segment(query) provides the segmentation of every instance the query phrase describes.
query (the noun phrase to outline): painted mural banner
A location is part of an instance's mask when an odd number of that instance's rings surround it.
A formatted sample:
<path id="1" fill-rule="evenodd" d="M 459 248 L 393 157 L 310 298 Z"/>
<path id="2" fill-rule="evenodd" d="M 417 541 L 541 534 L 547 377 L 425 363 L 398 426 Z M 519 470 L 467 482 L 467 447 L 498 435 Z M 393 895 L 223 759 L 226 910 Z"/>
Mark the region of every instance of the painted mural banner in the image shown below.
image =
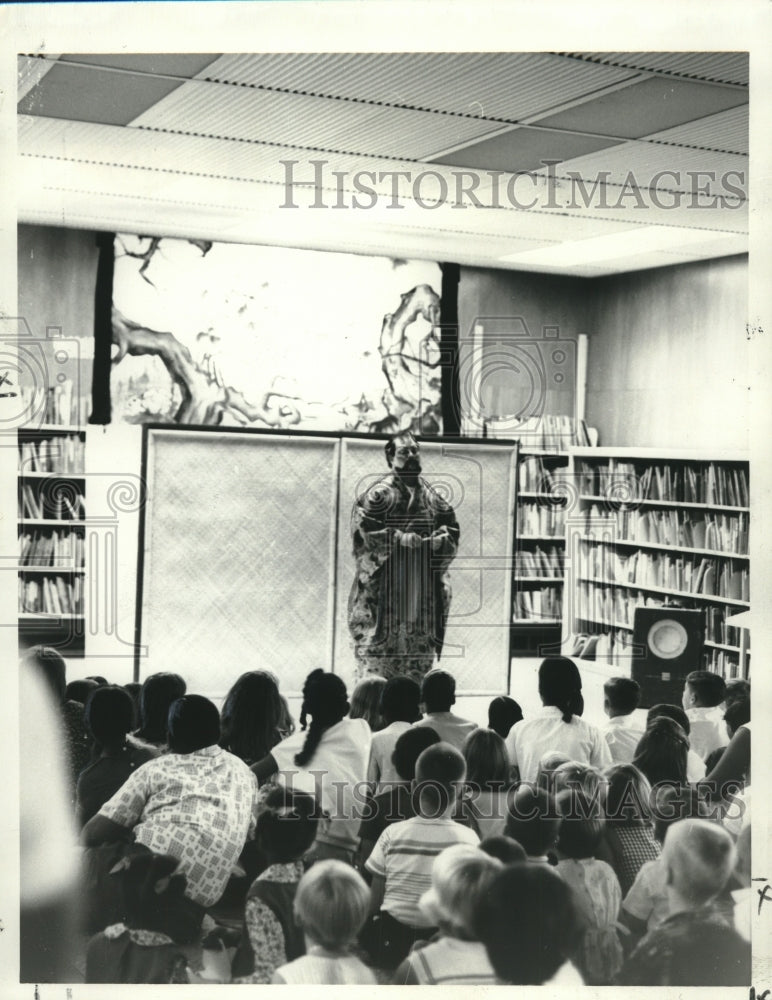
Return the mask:
<path id="1" fill-rule="evenodd" d="M 422 434 L 442 434 L 439 324 L 441 273 L 436 263 L 293 249 L 117 234 L 114 249 L 111 394 L 114 420 L 132 423 L 154 422 L 310 430 L 393 433 L 406 428 Z"/>

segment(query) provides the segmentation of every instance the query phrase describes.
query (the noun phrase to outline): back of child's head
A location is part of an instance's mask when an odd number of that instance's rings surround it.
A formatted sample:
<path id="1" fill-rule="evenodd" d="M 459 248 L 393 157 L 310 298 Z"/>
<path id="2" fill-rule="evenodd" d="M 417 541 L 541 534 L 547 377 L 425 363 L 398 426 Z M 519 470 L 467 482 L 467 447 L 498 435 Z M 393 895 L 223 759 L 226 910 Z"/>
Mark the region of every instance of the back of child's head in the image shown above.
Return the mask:
<path id="1" fill-rule="evenodd" d="M 473 918 L 479 899 L 485 892 L 493 874 L 502 867 L 501 862 L 474 846 L 457 844 L 443 850 L 434 860 L 431 877 L 431 887 L 421 898 L 419 904 L 421 910 L 432 924 L 448 935 L 465 940 L 474 940 Z"/>
<path id="2" fill-rule="evenodd" d="M 554 797 L 541 789 L 522 784 L 510 799 L 508 805 L 508 813 L 505 830 L 506 835 L 519 842 L 529 857 L 542 857 L 556 844 L 561 820 L 556 808 Z"/>
<path id="3" fill-rule="evenodd" d="M 272 863 L 286 863 L 300 859 L 308 851 L 315 839 L 320 813 L 314 796 L 279 786 L 270 790 L 262 802 L 257 820 L 256 837 L 259 847 Z"/>
<path id="4" fill-rule="evenodd" d="M 172 916 L 177 908 L 172 905 L 183 897 L 186 886 L 186 876 L 178 870 L 179 861 L 175 856 L 143 852 L 123 857 L 110 871 L 111 878 L 120 879 L 124 906 L 124 922 L 130 929 L 164 932 L 177 941 L 177 936 Z"/>
<path id="5" fill-rule="evenodd" d="M 167 728 L 169 750 L 173 753 L 186 754 L 218 744 L 220 737 L 220 721 L 219 712 L 213 702 L 201 695 L 185 695 L 172 703 L 169 709 Z"/>
<path id="6" fill-rule="evenodd" d="M 173 702 L 185 695 L 187 688 L 185 680 L 178 674 L 171 672 L 160 672 L 150 675 L 145 679 L 140 694 L 140 718 L 141 724 L 138 734 L 144 739 L 158 744 L 166 742 L 169 709 Z"/>
<path id="7" fill-rule="evenodd" d="M 85 678 L 71 681 L 66 685 L 65 694 L 65 700 L 70 701 L 74 701 L 84 705 L 92 692 L 98 689 L 100 686 L 94 679 Z"/>
<path id="8" fill-rule="evenodd" d="M 687 779 L 687 763 L 689 748 L 689 740 L 680 725 L 670 718 L 661 717 L 652 721 L 641 737 L 634 754 L 633 763 L 646 777 L 652 786 L 667 781 L 685 785 Z"/>
<path id="9" fill-rule="evenodd" d="M 109 746 L 122 744 L 133 726 L 135 711 L 134 703 L 130 695 L 124 688 L 117 686 L 94 687 L 85 704 L 84 717 L 87 728 L 99 746 Z"/>
<path id="10" fill-rule="evenodd" d="M 463 753 L 466 763 L 466 782 L 481 788 L 488 786 L 502 788 L 510 784 L 512 770 L 508 752 L 504 740 L 498 733 L 491 729 L 478 728 L 466 737 L 463 747 Z"/>
<path id="11" fill-rule="evenodd" d="M 690 690 L 695 700 L 695 704 L 700 707 L 715 707 L 723 702 L 726 694 L 726 683 L 720 675 L 709 671 L 700 670 L 691 672 L 686 676 L 685 683 L 686 688 Z"/>
<path id="12" fill-rule="evenodd" d="M 700 794 L 697 788 L 692 786 L 683 786 L 663 785 L 653 791 L 654 836 L 660 843 L 664 841 L 668 828 L 675 823 L 688 818 L 698 818 L 709 819 L 716 818 L 718 807 L 711 806 Z"/>
<path id="13" fill-rule="evenodd" d="M 750 701 L 751 693 L 751 686 L 748 680 L 741 678 L 737 678 L 726 683 L 724 702 L 726 708 L 736 700 L 746 700 Z"/>
<path id="14" fill-rule="evenodd" d="M 552 794 L 556 795 L 567 789 L 581 789 L 592 799 L 605 798 L 605 779 L 601 771 L 591 765 L 573 761 L 568 761 L 557 766 L 552 775 Z"/>
<path id="15" fill-rule="evenodd" d="M 445 670 L 433 669 L 426 674 L 421 685 L 421 700 L 427 713 L 449 711 L 455 701 L 456 682 L 454 677 Z"/>
<path id="16" fill-rule="evenodd" d="M 365 922 L 369 911 L 370 892 L 362 877 L 350 866 L 341 861 L 329 859 L 316 862 L 301 878 L 294 900 L 294 909 L 296 921 L 310 940 L 332 952 L 345 952 L 351 947 Z"/>
<path id="17" fill-rule="evenodd" d="M 488 837 L 482 840 L 478 846 L 479 849 L 506 865 L 526 861 L 527 855 L 522 845 L 510 837 L 501 834 Z"/>
<path id="18" fill-rule="evenodd" d="M 628 715 L 637 709 L 641 698 L 641 692 L 640 685 L 633 679 L 626 677 L 614 677 L 604 682 L 604 697 L 609 709 L 618 715 Z"/>
<path id="19" fill-rule="evenodd" d="M 339 676 L 316 668 L 307 676 L 303 689 L 303 698 L 300 718 L 301 730 L 308 730 L 303 746 L 293 759 L 296 766 L 303 767 L 311 761 L 325 731 L 342 720 L 346 716 L 350 709 L 345 683 Z M 312 720 L 309 726 L 306 719 L 310 714 Z"/>
<path id="20" fill-rule="evenodd" d="M 571 659 L 561 656 L 552 656 L 543 660 L 540 666 L 538 676 L 538 686 L 539 694 L 545 706 L 553 706 L 559 708 L 564 722 L 570 723 L 574 715 L 579 716 L 583 714 L 584 706 L 581 675 L 577 666 Z"/>
<path id="21" fill-rule="evenodd" d="M 606 820 L 625 825 L 649 825 L 652 815 L 651 786 L 641 771 L 632 764 L 613 765 L 606 770 Z"/>
<path id="22" fill-rule="evenodd" d="M 403 781 L 411 781 L 415 778 L 417 758 L 429 747 L 440 742 L 439 734 L 432 728 L 427 726 L 419 726 L 408 729 L 397 738 L 392 755 L 392 762 L 398 774 Z"/>
<path id="23" fill-rule="evenodd" d="M 670 826 L 665 835 L 662 856 L 668 875 L 668 881 L 683 899 L 696 908 L 710 901 L 723 889 L 735 865 L 736 853 L 731 835 L 720 825 L 701 818 L 691 818 L 678 821 Z"/>
<path id="24" fill-rule="evenodd" d="M 579 860 L 595 857 L 604 832 L 605 824 L 602 806 L 599 800 L 588 797 L 580 788 L 570 788 L 556 795 L 556 805 L 561 818 L 557 844 L 558 850 L 567 858 Z"/>
<path id="25" fill-rule="evenodd" d="M 502 695 L 495 698 L 490 702 L 488 710 L 488 727 L 497 732 L 502 738 L 506 739 L 513 725 L 523 719 L 523 713 L 519 704 L 509 696 Z"/>
<path id="26" fill-rule="evenodd" d="M 498 977 L 505 982 L 518 985 L 540 985 L 551 979 L 575 951 L 579 940 L 581 921 L 569 886 L 554 869 L 544 865 L 516 863 L 504 867 L 495 873 L 479 901 L 474 918 L 474 928 L 478 939 L 484 943 L 490 961 Z"/>
<path id="27" fill-rule="evenodd" d="M 691 728 L 689 719 L 686 713 L 682 707 L 666 703 L 662 703 L 653 706 L 647 710 L 646 725 L 647 730 L 653 724 L 655 720 L 663 717 L 672 719 L 681 727 L 687 737 L 689 737 Z"/>
<path id="28" fill-rule="evenodd" d="M 380 712 L 386 724 L 400 721 L 412 723 L 421 718 L 420 708 L 421 694 L 421 688 L 415 680 L 404 675 L 400 675 L 389 679 L 381 691 Z"/>
<path id="29" fill-rule="evenodd" d="M 723 717 L 730 737 L 742 726 L 750 722 L 751 718 L 751 704 L 749 698 L 736 697 L 730 701 L 725 710 Z"/>
<path id="30" fill-rule="evenodd" d="M 440 742 L 429 747 L 421 753 L 416 762 L 415 785 L 415 795 L 420 813 L 427 818 L 442 815 L 457 798 L 466 773 L 464 757 L 456 748 L 446 742 Z"/>
<path id="31" fill-rule="evenodd" d="M 540 759 L 537 770 L 536 785 L 549 793 L 553 793 L 554 783 L 554 775 L 557 768 L 564 764 L 570 763 L 570 758 L 565 754 L 559 751 L 550 750 L 546 752 Z"/>
<path id="32" fill-rule="evenodd" d="M 351 719 L 364 718 L 373 732 L 378 731 L 383 728 L 384 722 L 381 712 L 381 698 L 387 682 L 385 678 L 377 675 L 373 675 L 364 678 L 357 683 L 351 695 L 349 716 Z"/>

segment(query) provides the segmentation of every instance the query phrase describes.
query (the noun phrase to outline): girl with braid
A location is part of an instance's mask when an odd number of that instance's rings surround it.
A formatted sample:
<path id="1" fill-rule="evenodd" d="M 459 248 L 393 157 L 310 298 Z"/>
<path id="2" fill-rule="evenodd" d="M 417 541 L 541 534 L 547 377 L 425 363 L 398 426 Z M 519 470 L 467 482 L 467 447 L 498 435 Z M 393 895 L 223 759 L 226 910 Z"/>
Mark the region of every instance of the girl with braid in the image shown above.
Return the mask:
<path id="1" fill-rule="evenodd" d="M 315 795 L 321 811 L 316 838 L 306 858 L 306 864 L 324 858 L 333 858 L 352 863 L 359 842 L 358 831 L 362 816 L 371 740 L 370 727 L 364 719 L 346 718 L 350 707 L 344 682 L 336 675 L 318 669 L 311 672 L 305 681 L 300 719 L 301 729 L 274 746 L 270 753 L 252 767 L 261 785 L 273 775 L 275 781 L 289 788 Z"/>
<path id="2" fill-rule="evenodd" d="M 507 738 L 506 744 L 512 764 L 518 767 L 521 781 L 536 782 L 541 758 L 550 751 L 563 753 L 571 761 L 602 769 L 612 764 L 608 746 L 599 729 L 581 719 L 584 707 L 581 676 L 575 663 L 566 656 L 546 657 L 539 669 L 539 693 L 543 706 L 540 712 L 514 724 Z"/>

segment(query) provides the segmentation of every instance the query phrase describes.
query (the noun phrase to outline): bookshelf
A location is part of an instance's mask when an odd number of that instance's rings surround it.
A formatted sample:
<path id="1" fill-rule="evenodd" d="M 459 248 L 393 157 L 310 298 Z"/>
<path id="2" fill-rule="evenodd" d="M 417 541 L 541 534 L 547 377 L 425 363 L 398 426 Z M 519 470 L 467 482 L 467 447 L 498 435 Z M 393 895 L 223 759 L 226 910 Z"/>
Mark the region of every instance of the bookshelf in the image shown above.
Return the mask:
<path id="1" fill-rule="evenodd" d="M 19 643 L 22 648 L 41 643 L 55 647 L 66 656 L 83 656 L 85 652 L 86 529 L 85 431 L 77 425 L 59 422 L 18 429 L 18 621 Z M 46 412 L 47 419 L 58 415 Z"/>
<path id="2" fill-rule="evenodd" d="M 518 484 L 516 510 L 511 651 L 513 656 L 537 655 L 544 647 L 559 644 L 562 615 L 562 595 L 564 580 L 565 517 L 568 495 L 565 478 L 568 465 L 568 452 L 539 448 L 522 448 L 518 457 Z"/>
<path id="3" fill-rule="evenodd" d="M 629 665 L 635 607 L 671 604 L 702 611 L 706 627 L 701 667 L 721 674 L 726 680 L 749 676 L 750 648 L 748 631 L 729 624 L 729 618 L 749 608 L 749 465 L 746 457 L 736 454 L 703 454 L 645 449 L 570 448 L 569 473 L 576 489 L 575 505 L 566 523 L 566 578 L 572 598 L 564 603 L 563 648 L 570 655 L 583 646 L 582 635 L 599 637 L 588 644 L 596 658 L 615 665 Z"/>

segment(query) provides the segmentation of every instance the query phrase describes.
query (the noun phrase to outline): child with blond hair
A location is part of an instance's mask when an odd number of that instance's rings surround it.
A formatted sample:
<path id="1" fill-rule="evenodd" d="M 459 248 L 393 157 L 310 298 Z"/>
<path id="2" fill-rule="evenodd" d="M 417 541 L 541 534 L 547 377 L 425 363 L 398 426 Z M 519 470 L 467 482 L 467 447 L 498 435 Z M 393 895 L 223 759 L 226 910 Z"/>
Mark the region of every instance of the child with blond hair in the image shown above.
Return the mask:
<path id="1" fill-rule="evenodd" d="M 750 943 L 741 937 L 715 903 L 734 869 L 736 853 L 731 836 L 717 824 L 701 818 L 691 818 L 676 822 L 667 830 L 662 854 L 666 872 L 666 882 L 669 900 L 669 916 L 657 927 L 647 933 L 627 960 L 617 981 L 620 985 L 665 986 L 748 986 L 750 981 Z"/>
<path id="2" fill-rule="evenodd" d="M 432 870 L 432 887 L 420 898 L 420 908 L 441 931 L 440 939 L 414 949 L 397 970 L 393 982 L 397 985 L 476 985 L 494 984 L 498 981 L 484 946 L 478 939 L 473 927 L 473 918 L 477 905 L 485 893 L 493 875 L 503 864 L 478 848 L 460 844 L 448 848 L 435 858 Z"/>
<path id="3" fill-rule="evenodd" d="M 270 981 L 275 984 L 308 985 L 374 985 L 376 981 L 374 974 L 353 952 L 357 937 L 367 917 L 369 904 L 369 891 L 363 879 L 351 866 L 334 859 L 317 861 L 300 880 L 295 897 L 294 909 L 296 921 L 304 933 L 306 941 L 306 954 L 277 969 Z"/>

